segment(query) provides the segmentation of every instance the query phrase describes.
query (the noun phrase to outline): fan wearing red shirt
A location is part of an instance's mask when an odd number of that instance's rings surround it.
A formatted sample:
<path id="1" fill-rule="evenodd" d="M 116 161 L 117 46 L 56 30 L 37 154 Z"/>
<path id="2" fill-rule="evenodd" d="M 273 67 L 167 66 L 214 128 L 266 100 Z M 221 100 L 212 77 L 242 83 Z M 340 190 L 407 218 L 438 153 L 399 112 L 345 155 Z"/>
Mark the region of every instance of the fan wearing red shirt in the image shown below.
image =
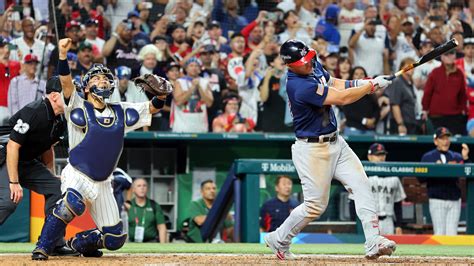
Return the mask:
<path id="1" fill-rule="evenodd" d="M 177 24 L 172 30 L 171 32 L 171 36 L 173 41 L 171 45 L 170 46 L 170 50 L 173 54 L 177 55 L 181 58 L 183 58 L 188 54 L 192 52 L 192 48 L 186 41 L 186 33 L 185 28 L 181 25 Z"/>
<path id="2" fill-rule="evenodd" d="M 11 79 L 18 75 L 21 67 L 19 61 L 13 61 L 9 60 L 10 53 L 7 40 L 0 36 L 0 126 L 5 124 L 7 119 L 9 118 L 8 101 L 7 103 L 8 95 L 8 90 L 10 83 Z"/>
<path id="3" fill-rule="evenodd" d="M 464 57 L 456 60 L 456 65 L 462 70 L 465 75 L 467 86 L 466 90 L 468 102 L 468 110 L 467 114 L 468 116 L 468 120 L 466 128 L 467 130 L 467 134 L 474 137 L 474 37 L 468 37 L 464 39 L 464 43 L 463 47 Z"/>
<path id="4" fill-rule="evenodd" d="M 456 56 L 456 52 L 453 50 L 440 56 L 442 65 L 436 68 L 431 72 L 425 85 L 422 101 L 423 113 L 424 117 L 429 116 L 434 128 L 445 127 L 449 129 L 454 134 L 459 134 L 464 135 L 466 131 L 466 118 L 465 114 L 467 107 L 466 82 L 464 74 L 455 64 Z"/>

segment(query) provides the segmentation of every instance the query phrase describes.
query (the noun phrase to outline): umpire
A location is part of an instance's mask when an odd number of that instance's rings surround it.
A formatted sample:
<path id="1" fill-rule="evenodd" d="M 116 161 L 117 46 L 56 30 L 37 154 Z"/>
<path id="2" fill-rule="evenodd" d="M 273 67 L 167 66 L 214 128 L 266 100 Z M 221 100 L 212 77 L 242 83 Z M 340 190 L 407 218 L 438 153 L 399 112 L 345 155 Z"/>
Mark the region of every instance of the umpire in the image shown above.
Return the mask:
<path id="1" fill-rule="evenodd" d="M 60 180 L 54 173 L 54 155 L 53 146 L 64 137 L 66 124 L 62 116 L 64 112 L 64 104 L 60 93 L 62 89 L 58 77 L 54 77 L 48 80 L 46 88 L 46 97 L 28 104 L 12 116 L 9 121 L 10 131 L 9 135 L 1 136 L 0 141 L 5 142 L 0 147 L 0 226 L 15 210 L 17 205 L 23 197 L 23 186 L 45 196 L 45 216 L 50 212 L 61 197 Z M 79 255 L 65 246 L 63 237 L 55 249 L 55 255 Z"/>

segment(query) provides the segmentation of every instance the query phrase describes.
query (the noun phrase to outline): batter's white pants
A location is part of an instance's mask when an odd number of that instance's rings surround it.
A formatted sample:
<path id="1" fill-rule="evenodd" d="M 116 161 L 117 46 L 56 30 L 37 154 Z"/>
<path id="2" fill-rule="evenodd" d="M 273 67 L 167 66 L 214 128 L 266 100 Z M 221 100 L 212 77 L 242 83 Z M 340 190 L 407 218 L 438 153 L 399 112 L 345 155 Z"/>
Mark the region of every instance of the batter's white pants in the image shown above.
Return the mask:
<path id="1" fill-rule="evenodd" d="M 457 235 L 458 224 L 459 222 L 461 210 L 461 199 L 457 200 L 445 200 L 430 198 L 429 201 L 429 208 L 434 230 L 434 235 Z"/>
<path id="2" fill-rule="evenodd" d="M 356 212 L 362 223 L 366 241 L 370 241 L 374 237 L 379 235 L 378 220 L 376 213 L 376 206 L 367 176 L 359 159 L 345 141 L 342 137 L 338 136 L 337 140 L 332 143 L 309 143 L 298 139 L 292 146 L 292 159 L 298 174 L 301 181 L 304 198 L 304 202 L 292 211 L 289 216 L 279 228 L 275 231 L 277 245 L 281 247 L 287 247 L 291 242 L 292 238 L 298 234 L 308 223 L 317 218 L 325 211 L 328 204 L 331 181 L 334 177 L 342 183 L 349 193 L 353 193 L 355 204 Z"/>
<path id="3" fill-rule="evenodd" d="M 102 231 L 102 226 L 113 226 L 118 224 L 121 220 L 116 201 L 113 194 L 113 189 L 111 183 L 111 177 L 104 181 L 95 181 L 86 176 L 69 164 L 63 169 L 61 180 L 62 182 L 61 187 L 62 193 L 66 192 L 67 188 L 72 188 L 78 191 L 85 200 L 91 216 L 93 219 L 98 229 Z"/>

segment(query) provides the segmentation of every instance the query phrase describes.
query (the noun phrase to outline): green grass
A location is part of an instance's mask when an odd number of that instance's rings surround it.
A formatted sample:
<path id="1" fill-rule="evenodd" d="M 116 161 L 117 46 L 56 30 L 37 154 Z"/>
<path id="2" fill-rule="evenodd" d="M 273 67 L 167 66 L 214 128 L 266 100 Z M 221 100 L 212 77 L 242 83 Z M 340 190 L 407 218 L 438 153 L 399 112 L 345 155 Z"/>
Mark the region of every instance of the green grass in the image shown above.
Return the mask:
<path id="1" fill-rule="evenodd" d="M 172 244 L 141 243 L 127 243 L 123 248 L 115 253 L 132 253 L 136 254 L 143 253 L 217 253 L 230 254 L 234 253 L 239 254 L 270 254 L 270 250 L 262 244 Z M 441 256 L 474 257 L 474 246 L 412 245 L 399 245 L 395 254 L 399 256 Z M 291 250 L 296 254 L 333 254 L 364 255 L 364 249 L 363 244 L 293 244 Z M 0 243 L 0 253 L 29 253 L 33 250 L 34 245 L 30 243 Z"/>

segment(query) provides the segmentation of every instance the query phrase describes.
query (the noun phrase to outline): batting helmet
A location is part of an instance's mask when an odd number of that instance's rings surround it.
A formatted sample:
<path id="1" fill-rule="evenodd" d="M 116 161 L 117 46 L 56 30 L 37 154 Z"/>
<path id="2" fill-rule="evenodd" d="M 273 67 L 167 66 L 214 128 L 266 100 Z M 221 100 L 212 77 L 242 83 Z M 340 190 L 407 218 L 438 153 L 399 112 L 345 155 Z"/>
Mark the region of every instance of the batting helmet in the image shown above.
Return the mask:
<path id="1" fill-rule="evenodd" d="M 288 40 L 284 43 L 283 43 L 280 49 L 280 56 L 286 65 L 290 66 L 302 66 L 311 61 L 316 55 L 316 51 L 308 47 L 304 42 L 297 40 Z"/>

